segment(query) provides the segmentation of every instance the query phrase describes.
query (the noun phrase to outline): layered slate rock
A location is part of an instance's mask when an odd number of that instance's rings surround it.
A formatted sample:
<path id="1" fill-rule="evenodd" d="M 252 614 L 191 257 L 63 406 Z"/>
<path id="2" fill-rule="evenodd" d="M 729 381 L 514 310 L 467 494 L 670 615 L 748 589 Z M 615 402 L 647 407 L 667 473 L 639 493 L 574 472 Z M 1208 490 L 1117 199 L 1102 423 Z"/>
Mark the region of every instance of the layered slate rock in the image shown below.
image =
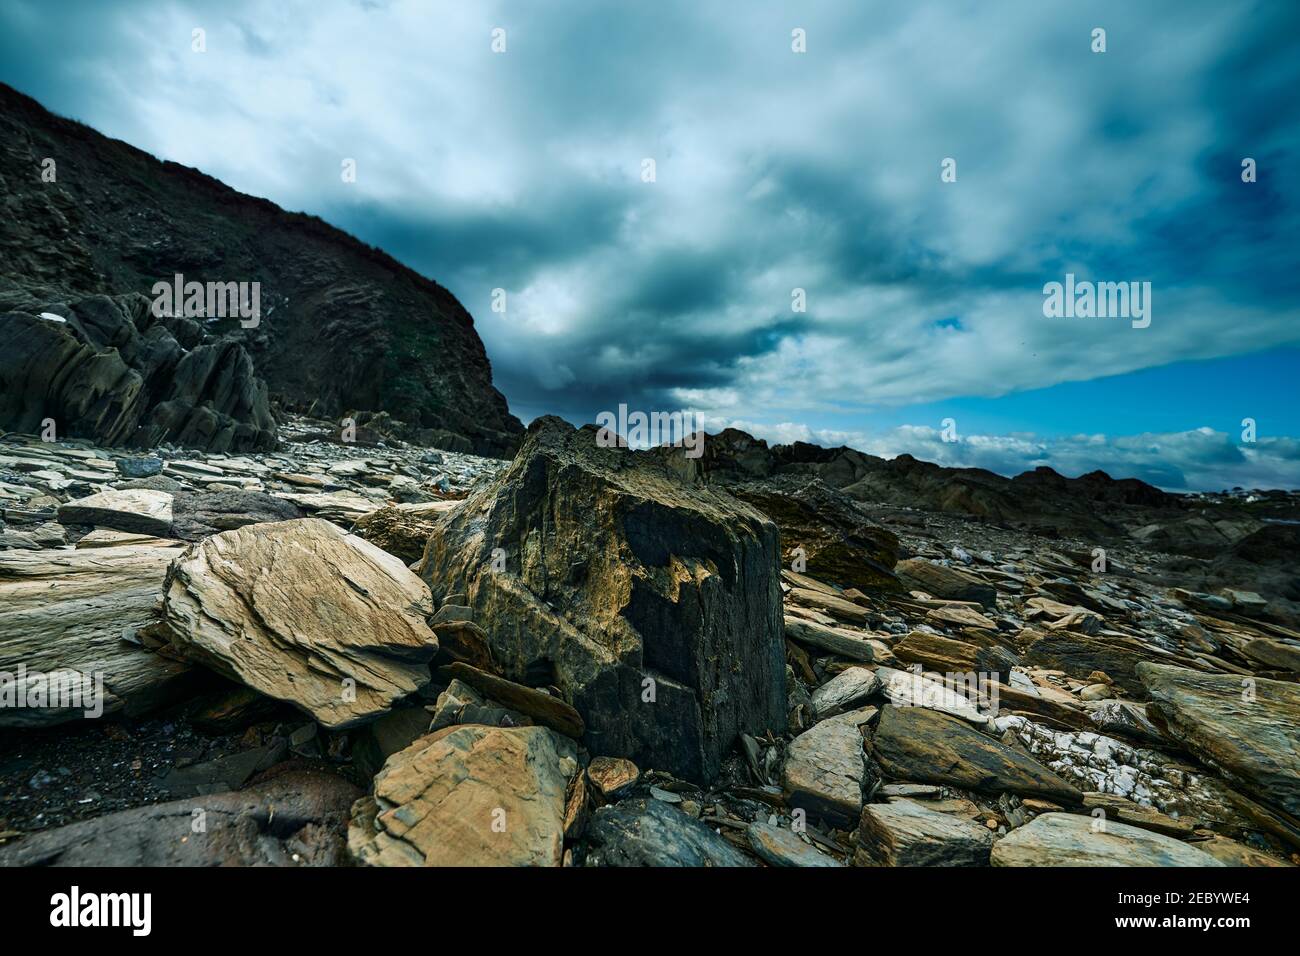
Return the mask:
<path id="1" fill-rule="evenodd" d="M 953 814 L 938 811 L 919 801 L 899 798 L 883 804 L 868 804 L 863 809 L 858 832 L 859 844 L 854 863 L 861 866 L 983 866 L 988 864 L 994 837 L 987 828 Z"/>
<path id="2" fill-rule="evenodd" d="M 361 795 L 356 786 L 340 778 L 320 772 L 285 769 L 237 793 L 222 793 L 135 808 L 25 836 L 0 848 L 0 866 L 147 867 L 168 866 L 339 866 L 347 862 L 344 834 L 349 807 Z M 203 829 L 195 830 L 196 809 L 203 810 Z"/>
<path id="3" fill-rule="evenodd" d="M 751 848 L 768 866 L 781 867 L 814 868 L 832 868 L 844 866 L 841 862 L 820 850 L 790 830 L 780 828 L 764 822 L 755 822 L 750 824 L 746 832 Z"/>
<path id="4" fill-rule="evenodd" d="M 143 489 L 111 489 L 65 503 L 58 508 L 58 520 L 65 525 L 91 525 L 124 532 L 166 537 L 171 535 L 173 516 L 173 495 L 167 492 Z"/>
<path id="5" fill-rule="evenodd" d="M 1152 699 L 1147 712 L 1167 733 L 1184 744 L 1191 753 L 1220 770 L 1258 798 L 1300 817 L 1300 685 L 1288 682 L 1200 672 L 1172 666 L 1144 662 L 1137 665 L 1137 674 Z"/>
<path id="6" fill-rule="evenodd" d="M 176 549 L 161 544 L 66 551 L 0 551 L 0 672 L 13 675 L 15 694 L 20 670 L 24 668 L 29 691 L 35 691 L 44 678 L 54 675 L 80 682 L 102 679 L 103 713 L 137 715 L 176 698 L 184 689 L 190 666 L 145 650 L 136 639 L 136 632 L 154 622 L 154 607 Z M 96 704 L 89 700 L 84 707 L 0 706 L 0 726 L 44 726 L 79 719 Z"/>
<path id="7" fill-rule="evenodd" d="M 389 758 L 375 779 L 374 795 L 355 804 L 348 839 L 350 852 L 358 863 L 376 866 L 558 866 L 562 862 L 566 792 L 579 771 L 574 742 L 544 727 L 502 728 L 465 724 L 431 733 Z"/>
<path id="8" fill-rule="evenodd" d="M 424 620 L 432 609 L 427 587 L 395 557 L 325 521 L 311 518 L 242 527 L 206 538 L 186 549 L 169 570 L 164 591 L 163 620 L 154 633 L 180 654 L 200 662 L 272 698 L 294 703 L 330 729 L 354 725 L 385 713 L 393 703 L 429 682 L 429 662 L 437 651 L 436 639 Z"/>
<path id="9" fill-rule="evenodd" d="M 687 483 L 654 454 L 597 446 L 595 427 L 576 430 L 556 417 L 535 420 L 512 465 L 437 524 L 419 570 L 438 598 L 463 593 L 489 640 L 501 674 L 518 683 L 555 686 L 585 721 L 584 742 L 593 754 L 624 757 L 699 782 L 715 776 L 722 756 L 741 732 L 760 735 L 785 725 L 784 656 L 776 526 L 760 513 L 724 492 Z"/>
<path id="10" fill-rule="evenodd" d="M 585 862 L 589 866 L 618 867 L 750 867 L 756 865 L 750 858 L 709 827 L 666 803 L 649 797 L 642 797 L 599 808 L 593 815 L 586 833 L 591 847 Z"/>
<path id="11" fill-rule="evenodd" d="M 894 780 L 938 784 L 979 791 L 1042 797 L 1077 805 L 1083 799 L 1080 791 L 1029 757 L 980 732 L 959 719 L 927 708 L 887 706 L 882 710 L 872 743 L 875 758 L 885 775 Z"/>
<path id="12" fill-rule="evenodd" d="M 991 853 L 991 862 L 993 866 L 1078 867 L 1218 867 L 1226 865 L 1214 857 L 1176 839 L 1126 824 L 1110 821 L 1101 824 L 1089 816 L 1061 813 L 1044 813 L 996 842 Z"/>
<path id="13" fill-rule="evenodd" d="M 783 768 L 783 789 L 791 806 L 806 810 L 810 816 L 823 818 L 837 825 L 849 826 L 857 819 L 864 801 L 863 786 L 867 775 L 862 728 L 876 715 L 876 708 L 870 707 L 823 720 L 794 739 L 788 747 Z"/>
<path id="14" fill-rule="evenodd" d="M 894 570 L 897 576 L 907 587 L 929 593 L 935 597 L 948 600 L 977 602 L 990 610 L 996 605 L 996 590 L 976 577 L 960 570 L 919 558 L 914 558 L 899 562 Z"/>
<path id="15" fill-rule="evenodd" d="M 7 345 L 0 357 L 0 427 L 37 434 L 44 419 L 53 418 L 62 435 L 92 439 L 101 444 L 152 447 L 164 441 L 211 451 L 271 449 L 276 442 L 276 423 L 270 412 L 265 383 L 255 374 L 251 355 L 237 339 L 226 337 L 205 338 L 201 324 L 190 318 L 154 315 L 150 299 L 141 294 L 99 295 L 54 303 L 16 297 L 23 307 L 8 310 L 0 295 L 0 323 Z"/>
<path id="16" fill-rule="evenodd" d="M 780 530 L 783 564 L 789 567 L 802 560 L 808 574 L 816 578 L 834 581 L 846 587 L 897 591 L 902 589 L 892 571 L 898 556 L 899 544 L 894 534 L 872 521 L 857 502 L 819 480 L 788 478 L 738 484 L 729 488 L 737 497 L 752 504 L 777 523 Z"/>

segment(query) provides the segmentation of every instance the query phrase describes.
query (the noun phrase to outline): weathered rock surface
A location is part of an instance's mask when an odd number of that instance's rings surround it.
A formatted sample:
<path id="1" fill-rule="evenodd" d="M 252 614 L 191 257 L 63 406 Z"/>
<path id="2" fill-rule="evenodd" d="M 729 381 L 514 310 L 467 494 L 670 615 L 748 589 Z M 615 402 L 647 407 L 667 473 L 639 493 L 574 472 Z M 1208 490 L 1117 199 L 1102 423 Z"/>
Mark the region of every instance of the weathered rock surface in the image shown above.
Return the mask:
<path id="1" fill-rule="evenodd" d="M 937 598 L 959 601 L 972 601 L 993 609 L 996 601 L 996 589 L 964 571 L 919 558 L 900 561 L 895 568 L 896 575 L 907 587 L 928 593 Z"/>
<path id="2" fill-rule="evenodd" d="M 1077 804 L 1083 799 L 1080 791 L 1027 756 L 974 729 L 959 719 L 922 707 L 887 706 L 882 710 L 872 743 L 873 753 L 885 775 L 895 780 L 948 785 L 970 790 L 1031 796 Z"/>
<path id="3" fill-rule="evenodd" d="M 988 864 L 994 838 L 988 829 L 956 815 L 935 810 L 916 800 L 893 799 L 886 803 L 864 805 L 858 832 L 858 847 L 854 863 L 860 866 L 983 866 Z"/>
<path id="4" fill-rule="evenodd" d="M 757 856 L 769 865 L 779 867 L 814 868 L 843 867 L 841 862 L 802 839 L 792 831 L 763 822 L 751 823 L 746 832 L 750 845 Z"/>
<path id="5" fill-rule="evenodd" d="M 383 714 L 397 700 L 419 689 L 430 680 L 428 663 L 437 651 L 436 639 L 423 620 L 432 609 L 427 588 L 397 558 L 319 518 L 240 527 L 208 538 L 187 549 L 168 570 L 160 636 L 178 653 L 203 663 L 270 697 L 296 704 L 327 727 L 346 727 Z"/>
<path id="6" fill-rule="evenodd" d="M 1044 813 L 996 842 L 991 853 L 991 862 L 993 866 L 1102 867 L 1141 867 L 1145 866 L 1216 867 L 1224 865 L 1221 861 L 1187 843 L 1143 829 L 1112 821 L 1096 826 L 1093 817 L 1064 813 Z"/>
<path id="7" fill-rule="evenodd" d="M 1183 742 L 1194 755 L 1225 773 L 1259 799 L 1283 809 L 1292 816 L 1300 816 L 1300 684 L 1230 675 L 1212 675 L 1177 667 L 1144 662 L 1137 666 L 1137 673 L 1152 699 L 1147 711 L 1172 736 Z"/>
<path id="8" fill-rule="evenodd" d="M 176 550 L 157 546 L 133 546 L 64 551 L 11 550 L 0 552 L 0 671 L 13 676 L 14 684 L 0 692 L 17 691 L 18 675 L 23 668 L 31 692 L 52 676 L 94 683 L 97 675 L 102 679 L 103 713 L 141 714 L 183 693 L 189 666 L 146 650 L 133 640 L 136 631 L 154 622 L 154 605 Z M 97 705 L 88 699 L 83 706 L 0 707 L 0 726 L 41 726 L 78 719 Z"/>
<path id="9" fill-rule="evenodd" d="M 621 867 L 634 866 L 667 867 L 747 867 L 756 865 L 749 857 L 707 826 L 666 803 L 649 797 L 642 797 L 599 808 L 593 815 L 586 833 L 592 845 L 585 862 L 589 866 Z"/>
<path id="10" fill-rule="evenodd" d="M 849 587 L 896 590 L 900 587 L 892 572 L 898 553 L 898 538 L 872 520 L 857 502 L 814 478 L 791 479 L 747 483 L 729 486 L 731 492 L 775 521 L 780 531 L 783 565 L 790 568 L 797 561 L 806 566 L 808 574 Z"/>
<path id="11" fill-rule="evenodd" d="M 811 706 L 817 719 L 823 719 L 857 706 L 878 692 L 882 686 L 879 679 L 872 671 L 862 667 L 849 667 L 818 688 L 811 694 Z"/>
<path id="12" fill-rule="evenodd" d="M 877 714 L 874 706 L 823 720 L 793 740 L 787 750 L 782 778 L 783 788 L 790 806 L 805 809 L 812 818 L 820 817 L 841 825 L 849 826 L 858 818 L 864 799 L 863 786 L 867 775 L 862 728 Z"/>
<path id="13" fill-rule="evenodd" d="M 165 537 L 171 536 L 173 516 L 173 495 L 165 492 L 135 489 L 114 489 L 71 501 L 58 507 L 58 519 L 64 525 L 92 525 L 118 531 Z"/>
<path id="14" fill-rule="evenodd" d="M 595 428 L 576 430 L 556 417 L 533 422 L 521 451 L 507 470 L 438 522 L 419 570 L 438 598 L 463 593 L 488 636 L 501 673 L 518 683 L 553 683 L 586 721 L 585 743 L 594 754 L 622 756 L 694 781 L 711 778 L 737 734 L 785 727 L 784 661 L 776 527 L 758 512 L 724 493 L 685 483 L 654 455 L 597 446 Z"/>
<path id="15" fill-rule="evenodd" d="M 361 795 L 355 786 L 338 777 L 314 771 L 293 770 L 277 773 L 241 792 L 217 794 L 142 807 L 26 836 L 12 844 L 0 845 L 0 866 L 61 866 L 84 867 L 115 866 L 333 866 L 347 863 L 344 834 L 349 806 Z M 202 811 L 204 829 L 195 831 L 196 811 Z"/>
<path id="16" fill-rule="evenodd" d="M 579 772 L 574 743 L 544 727 L 505 728 L 463 725 L 431 733 L 390 757 L 375 779 L 374 796 L 356 803 L 348 836 L 349 851 L 360 864 L 375 866 L 559 866 L 562 860 L 566 800 L 569 784 Z"/>

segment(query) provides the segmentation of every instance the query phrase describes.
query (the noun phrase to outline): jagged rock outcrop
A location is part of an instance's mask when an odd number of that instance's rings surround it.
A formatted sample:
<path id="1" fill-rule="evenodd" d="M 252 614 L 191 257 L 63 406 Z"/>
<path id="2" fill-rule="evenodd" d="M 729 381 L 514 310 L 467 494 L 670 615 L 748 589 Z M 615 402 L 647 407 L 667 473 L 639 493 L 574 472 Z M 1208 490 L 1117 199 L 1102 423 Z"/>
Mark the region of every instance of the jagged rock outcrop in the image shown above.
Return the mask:
<path id="1" fill-rule="evenodd" d="M 163 441 L 216 452 L 272 449 L 276 442 L 276 423 L 270 411 L 265 383 L 254 373 L 253 362 L 243 345 L 229 336 L 205 341 L 198 323 L 191 319 L 155 316 L 145 295 L 92 296 L 63 302 L 37 301 L 11 289 L 0 275 L 0 325 L 7 345 L 0 355 L 0 427 L 39 434 L 51 419 L 58 437 L 88 438 L 104 445 L 152 447 Z"/>
<path id="2" fill-rule="evenodd" d="M 760 513 L 726 493 L 682 481 L 657 455 L 597 446 L 594 426 L 578 430 L 555 417 L 533 422 L 520 452 L 506 471 L 437 523 L 419 570 L 436 596 L 464 594 L 503 674 L 519 683 L 554 686 L 585 720 L 584 742 L 594 754 L 625 757 L 694 780 L 710 779 L 739 732 L 759 734 L 785 725 L 784 659 L 776 527 Z"/>
<path id="3" fill-rule="evenodd" d="M 1226 674 L 1208 674 L 1179 667 L 1143 661 L 1136 666 L 1136 674 L 1152 699 L 1147 712 L 1169 735 L 1182 742 L 1198 758 L 1219 770 L 1263 801 L 1278 806 L 1293 817 L 1300 817 L 1300 686 L 1294 683 Z"/>
<path id="4" fill-rule="evenodd" d="M 315 217 L 290 213 L 265 200 L 243 195 L 196 170 L 162 161 L 80 124 L 53 115 L 19 91 L 0 84 L 0 309 L 75 301 L 96 295 L 149 294 L 158 281 L 259 282 L 260 321 L 245 329 L 237 316 L 210 319 L 201 327 L 186 318 L 170 321 L 174 343 L 150 337 L 143 323 L 136 323 L 157 357 L 173 364 L 154 381 L 127 357 L 99 349 L 80 355 L 71 341 L 62 344 L 96 395 L 82 399 L 80 390 L 51 396 L 71 403 L 59 415 L 79 414 L 81 433 L 127 441 L 144 424 L 151 440 L 206 447 L 257 447 L 267 424 L 261 415 L 238 415 L 239 402 L 253 395 L 254 372 L 266 381 L 272 402 L 337 420 L 347 413 L 386 411 L 444 446 L 494 455 L 510 454 L 523 430 L 491 383 L 491 366 L 468 313 L 446 289 Z M 150 416 L 123 414 L 134 386 L 136 401 L 152 384 L 159 389 Z M 59 341 L 47 328 L 28 350 L 27 363 L 37 362 L 36 349 Z M 242 445 L 232 435 L 241 425 L 254 431 Z M 32 430 L 0 415 L 0 428 Z M 43 178 L 46 157 L 55 160 L 53 181 Z"/>

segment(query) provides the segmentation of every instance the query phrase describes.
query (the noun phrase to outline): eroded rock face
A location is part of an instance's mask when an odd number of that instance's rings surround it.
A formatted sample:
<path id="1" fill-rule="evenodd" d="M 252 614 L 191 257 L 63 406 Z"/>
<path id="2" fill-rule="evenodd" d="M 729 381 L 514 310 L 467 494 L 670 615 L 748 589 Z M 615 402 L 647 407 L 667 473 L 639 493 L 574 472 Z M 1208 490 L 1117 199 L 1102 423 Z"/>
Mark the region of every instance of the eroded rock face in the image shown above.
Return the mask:
<path id="1" fill-rule="evenodd" d="M 816 479 L 790 477 L 733 485 L 730 490 L 739 498 L 753 505 L 778 524 L 784 565 L 789 567 L 801 560 L 809 575 L 850 587 L 869 589 L 902 590 L 892 571 L 898 556 L 898 541 L 893 533 L 875 523 L 854 500 Z"/>
<path id="2" fill-rule="evenodd" d="M 270 697 L 295 704 L 331 729 L 350 726 L 384 713 L 396 701 L 425 685 L 438 642 L 424 621 L 431 608 L 428 590 L 397 558 L 323 520 L 311 518 L 242 527 L 209 537 L 187 549 L 170 568 L 164 589 L 163 620 L 155 632 L 179 654 L 198 661 Z"/>
<path id="3" fill-rule="evenodd" d="M 1147 711 L 1172 736 L 1186 745 L 1190 752 L 1219 769 L 1263 801 L 1279 807 L 1293 816 L 1300 815 L 1300 684 L 1223 674 L 1208 674 L 1184 668 L 1144 662 L 1137 665 L 1137 674 L 1152 699 Z"/>
<path id="4" fill-rule="evenodd" d="M 856 864 L 864 866 L 982 866 L 988 863 L 993 837 L 988 829 L 956 815 L 937 811 L 916 800 L 893 799 L 886 803 L 866 805 L 863 809 L 858 832 L 859 845 L 855 858 Z"/>
<path id="5" fill-rule="evenodd" d="M 576 430 L 556 417 L 534 421 L 518 456 L 505 472 L 437 523 L 419 570 L 437 597 L 463 593 L 489 639 L 494 659 L 504 675 L 523 684 L 554 684 L 585 720 L 584 742 L 594 754 L 625 757 L 694 781 L 710 779 L 739 732 L 759 734 L 785 727 L 785 678 L 776 527 L 766 517 L 726 493 L 686 483 L 653 454 L 597 446 L 595 428 Z"/>
<path id="6" fill-rule="evenodd" d="M 375 779 L 374 796 L 357 802 L 349 832 L 349 848 L 357 863 L 376 866 L 559 866 L 562 860 L 566 790 L 579 771 L 573 742 L 545 727 L 496 727 L 461 725 L 428 734 L 389 758 Z"/>

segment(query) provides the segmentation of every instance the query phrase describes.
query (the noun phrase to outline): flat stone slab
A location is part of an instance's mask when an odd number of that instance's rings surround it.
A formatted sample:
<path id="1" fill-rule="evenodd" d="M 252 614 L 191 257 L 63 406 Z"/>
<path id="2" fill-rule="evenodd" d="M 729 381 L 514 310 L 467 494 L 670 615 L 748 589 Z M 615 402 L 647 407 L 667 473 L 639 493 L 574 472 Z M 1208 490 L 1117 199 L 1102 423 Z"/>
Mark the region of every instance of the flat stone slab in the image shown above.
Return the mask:
<path id="1" fill-rule="evenodd" d="M 814 713 L 819 720 L 832 716 L 859 705 L 880 690 L 881 682 L 874 672 L 864 667 L 850 667 L 840 673 L 814 691 L 811 696 L 811 702 Z"/>
<path id="2" fill-rule="evenodd" d="M 872 743 L 875 758 L 886 775 L 896 781 L 930 783 L 992 793 L 1009 793 L 1022 796 L 1040 796 L 1053 801 L 1079 804 L 1083 793 L 1026 755 L 975 729 L 958 719 L 926 708 L 889 706 L 883 709 Z"/>
<path id="3" fill-rule="evenodd" d="M 994 836 L 987 828 L 950 813 L 943 813 L 912 799 L 893 799 L 886 803 L 864 805 L 859 827 L 859 844 L 854 864 L 862 866 L 987 866 Z"/>
<path id="4" fill-rule="evenodd" d="M 171 536 L 173 517 L 173 495 L 166 492 L 143 489 L 112 489 L 68 502 L 58 507 L 58 521 L 65 525 L 92 525 L 113 530 L 165 537 Z"/>
<path id="5" fill-rule="evenodd" d="M 877 709 L 870 707 L 823 720 L 793 740 L 787 749 L 782 780 L 784 790 L 791 806 L 803 809 L 812 817 L 821 817 L 837 825 L 850 826 L 859 816 L 863 802 L 863 783 L 866 773 L 863 735 L 861 727 L 875 715 Z"/>
<path id="6" fill-rule="evenodd" d="M 10 684 L 0 679 L 0 727 L 46 726 L 83 718 L 102 704 L 102 714 L 140 714 L 181 694 L 191 666 L 153 653 L 135 642 L 135 634 L 155 621 L 154 607 L 175 552 L 174 548 L 142 545 L 69 550 L 0 550 L 0 672 L 13 676 Z M 56 677 L 64 684 L 73 679 L 81 690 L 89 688 L 95 698 L 74 706 L 67 696 L 60 697 L 66 707 L 35 697 L 33 693 Z M 20 683 L 27 706 L 19 706 Z"/>
<path id="7" fill-rule="evenodd" d="M 1061 813 L 1045 813 L 995 843 L 990 859 L 993 866 L 1100 867 L 1222 867 L 1225 863 L 1189 844 L 1140 828 L 1113 821 L 1100 822 L 1089 816 Z"/>
<path id="8" fill-rule="evenodd" d="M 844 867 L 843 863 L 820 850 L 788 829 L 783 829 L 764 822 L 750 823 L 746 832 L 751 847 L 760 858 L 771 866 L 808 868 L 827 867 Z"/>

